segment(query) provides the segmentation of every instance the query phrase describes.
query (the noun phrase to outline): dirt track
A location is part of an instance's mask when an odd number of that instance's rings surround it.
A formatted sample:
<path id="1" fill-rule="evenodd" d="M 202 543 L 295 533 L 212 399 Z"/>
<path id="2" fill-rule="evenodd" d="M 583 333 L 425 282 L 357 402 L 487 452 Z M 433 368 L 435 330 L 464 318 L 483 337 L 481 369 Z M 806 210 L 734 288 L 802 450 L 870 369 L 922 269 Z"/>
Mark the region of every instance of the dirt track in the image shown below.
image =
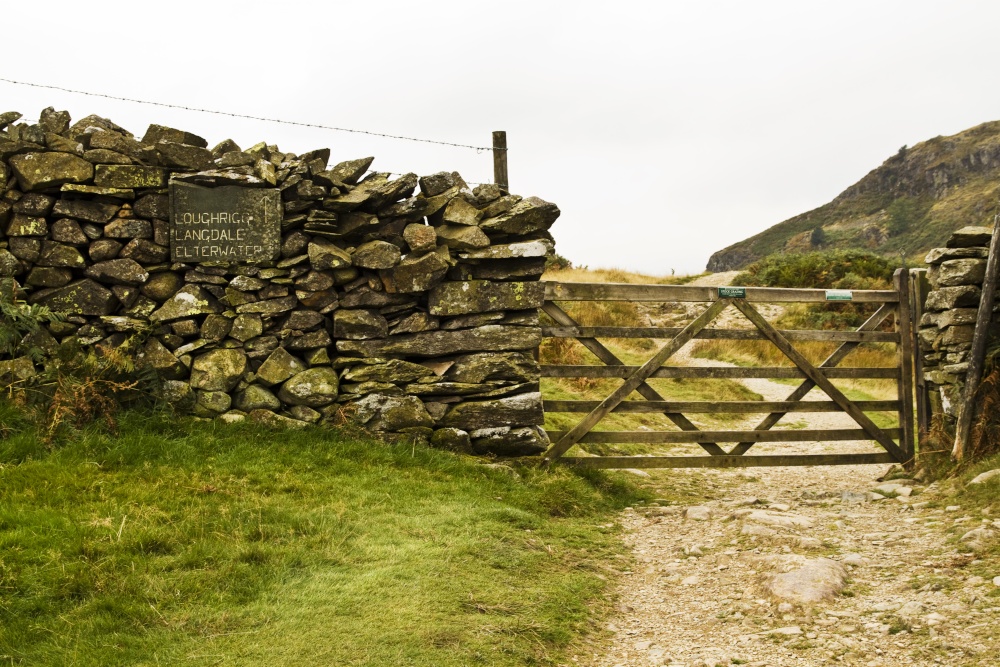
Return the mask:
<path id="1" fill-rule="evenodd" d="M 993 526 L 994 515 L 966 515 L 961 508 L 931 508 L 927 502 L 937 499 L 937 489 L 911 480 L 896 480 L 903 488 L 874 493 L 888 465 L 651 472 L 653 480 L 665 489 L 678 484 L 696 484 L 706 499 L 698 508 L 659 506 L 629 510 L 620 518 L 636 563 L 619 588 L 617 614 L 606 627 L 611 638 L 592 655 L 579 656 L 579 663 L 605 667 L 705 666 L 743 664 L 763 666 L 864 665 L 997 665 L 1000 661 L 1000 598 L 992 595 L 993 579 L 967 575 L 966 569 L 973 557 L 961 554 L 947 541 L 952 531 Z M 845 590 L 819 603 L 790 603 L 767 593 L 764 584 L 772 574 L 826 557 L 848 574 Z M 876 451 L 870 442 L 796 444 L 796 453 Z M 850 428 L 854 422 L 843 413 L 802 413 L 810 428 Z M 745 380 L 747 386 L 767 400 L 784 400 L 793 387 L 768 380 Z M 756 445 L 753 452 L 788 451 L 789 445 Z M 731 277 L 716 273 L 707 284 L 726 284 Z M 806 400 L 824 399 L 826 395 L 814 390 Z M 698 365 L 726 365 L 699 359 Z M 676 362 L 691 361 L 682 351 Z"/>

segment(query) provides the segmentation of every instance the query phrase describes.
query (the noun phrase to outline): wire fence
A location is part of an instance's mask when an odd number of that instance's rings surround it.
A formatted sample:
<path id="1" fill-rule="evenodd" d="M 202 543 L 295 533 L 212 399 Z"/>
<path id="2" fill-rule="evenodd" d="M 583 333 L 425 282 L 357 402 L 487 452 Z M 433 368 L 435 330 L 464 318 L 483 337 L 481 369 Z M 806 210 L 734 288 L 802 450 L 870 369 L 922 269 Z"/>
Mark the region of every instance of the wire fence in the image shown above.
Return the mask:
<path id="1" fill-rule="evenodd" d="M 296 121 L 215 110 L 111 95 L 67 88 L 59 86 L 33 83 L 0 77 L 0 82 L 16 85 L 62 92 L 131 103 L 231 117 L 294 126 L 365 135 L 407 141 L 470 149 L 474 150 L 478 153 L 497 150 L 507 151 L 507 149 L 480 146 L 400 135 Z"/>
<path id="2" fill-rule="evenodd" d="M 0 77 L 0 82 L 16 85 L 131 103 L 180 110 L 301 127 L 365 135 L 383 138 L 438 145 L 475 150 L 477 154 L 489 151 L 508 151 L 506 147 L 487 147 L 385 133 L 274 118 L 229 112 L 132 98 L 92 92 L 51 85 L 22 81 Z M 39 119 L 20 118 L 18 123 L 37 124 Z M 398 177 L 405 174 L 371 169 L 367 174 L 377 171 Z M 468 185 L 486 185 L 490 183 L 472 182 L 467 181 Z"/>

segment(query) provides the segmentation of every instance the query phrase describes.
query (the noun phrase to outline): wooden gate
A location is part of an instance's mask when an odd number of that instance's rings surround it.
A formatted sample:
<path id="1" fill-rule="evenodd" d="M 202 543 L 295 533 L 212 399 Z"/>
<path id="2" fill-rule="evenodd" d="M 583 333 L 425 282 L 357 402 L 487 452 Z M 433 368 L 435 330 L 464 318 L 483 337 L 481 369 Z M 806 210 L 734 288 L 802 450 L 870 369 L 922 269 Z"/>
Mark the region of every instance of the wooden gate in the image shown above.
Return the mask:
<path id="1" fill-rule="evenodd" d="M 575 338 L 605 365 L 542 365 L 542 378 L 620 378 L 625 381 L 602 400 L 544 400 L 546 413 L 584 413 L 583 418 L 570 429 L 548 432 L 552 444 L 545 459 L 585 467 L 619 468 L 736 467 L 853 464 L 908 462 L 914 457 L 914 343 L 913 310 L 921 301 L 912 297 L 912 277 L 906 269 L 898 269 L 892 290 L 841 290 L 568 283 L 546 282 L 546 301 L 543 308 L 556 325 L 542 327 L 545 338 Z M 599 326 L 581 326 L 558 303 L 574 301 L 690 302 L 711 304 L 683 328 Z M 647 382 L 655 378 L 799 378 L 803 381 L 781 401 L 668 401 Z M 762 316 L 755 303 L 811 303 L 846 300 L 874 305 L 875 312 L 857 330 L 779 330 Z M 770 341 L 793 365 L 778 367 L 712 367 L 664 365 L 692 339 L 761 339 Z M 576 443 L 698 443 L 707 456 L 563 456 Z M 852 441 L 873 440 L 884 451 L 869 453 L 747 455 L 755 443 Z M 645 431 L 593 430 L 610 413 L 644 413 L 663 413 L 679 430 Z M 772 429 L 787 413 L 842 412 L 850 416 L 856 428 L 780 430 Z M 648 338 L 667 342 L 641 366 L 625 365 L 599 338 Z M 832 379 L 894 379 L 896 387 L 895 400 L 850 400 Z M 702 430 L 684 415 L 700 413 L 767 414 L 752 430 Z M 863 343 L 894 343 L 897 365 L 890 368 L 848 367 L 839 365 Z M 825 360 L 815 366 L 792 344 L 799 341 L 829 341 L 841 343 Z M 753 326 L 752 330 L 708 327 L 728 306 L 735 306 Z M 884 429 L 875 424 L 866 412 L 897 412 L 900 426 Z M 830 400 L 802 400 L 815 386 L 822 390 Z M 626 400 L 635 391 L 643 400 Z M 894 320 L 893 330 L 886 330 L 890 317 Z M 727 449 L 719 443 L 737 443 Z"/>

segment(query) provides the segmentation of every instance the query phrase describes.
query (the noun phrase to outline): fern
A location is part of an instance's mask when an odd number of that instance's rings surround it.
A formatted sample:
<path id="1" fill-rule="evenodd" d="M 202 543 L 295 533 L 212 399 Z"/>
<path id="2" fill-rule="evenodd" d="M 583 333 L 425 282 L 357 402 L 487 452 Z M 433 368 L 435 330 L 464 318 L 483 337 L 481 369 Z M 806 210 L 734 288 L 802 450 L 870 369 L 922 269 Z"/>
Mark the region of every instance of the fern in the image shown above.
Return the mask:
<path id="1" fill-rule="evenodd" d="M 44 325 L 64 321 L 67 316 L 52 311 L 47 307 L 36 304 L 29 304 L 17 298 L 12 283 L 10 292 L 0 290 L 0 358 L 7 359 L 26 355 L 35 364 L 41 364 L 45 355 L 44 351 L 36 346 L 25 345 L 26 338 L 41 331 Z"/>

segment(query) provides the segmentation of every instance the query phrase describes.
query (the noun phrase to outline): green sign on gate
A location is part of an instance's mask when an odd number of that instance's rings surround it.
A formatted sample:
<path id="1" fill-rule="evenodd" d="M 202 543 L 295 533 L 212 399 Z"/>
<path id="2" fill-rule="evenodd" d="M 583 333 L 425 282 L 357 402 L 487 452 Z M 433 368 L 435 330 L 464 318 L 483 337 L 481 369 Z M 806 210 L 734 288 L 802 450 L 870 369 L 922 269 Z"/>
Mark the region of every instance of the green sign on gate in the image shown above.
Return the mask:
<path id="1" fill-rule="evenodd" d="M 746 298 L 746 287 L 738 287 L 726 286 L 718 288 L 718 298 Z"/>

